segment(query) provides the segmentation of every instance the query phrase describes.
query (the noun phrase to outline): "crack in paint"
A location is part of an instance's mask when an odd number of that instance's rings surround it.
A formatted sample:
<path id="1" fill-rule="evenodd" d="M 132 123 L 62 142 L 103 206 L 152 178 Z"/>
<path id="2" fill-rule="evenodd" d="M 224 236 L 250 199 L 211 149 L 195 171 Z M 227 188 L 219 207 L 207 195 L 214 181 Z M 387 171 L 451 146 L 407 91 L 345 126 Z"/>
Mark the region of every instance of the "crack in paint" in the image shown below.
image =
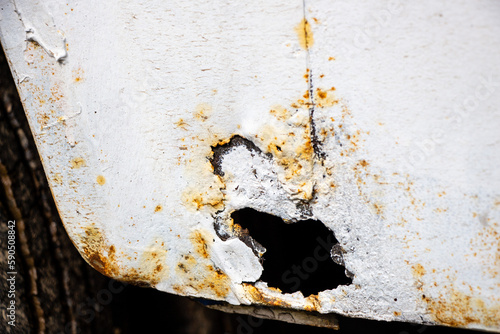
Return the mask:
<path id="1" fill-rule="evenodd" d="M 302 25 L 304 37 L 304 41 L 306 54 L 306 66 L 308 74 L 308 82 L 309 102 L 309 115 L 310 131 L 311 141 L 313 148 L 315 154 L 318 159 L 324 160 L 326 155 L 321 146 L 322 146 L 316 131 L 316 127 L 314 119 L 315 107 L 316 105 L 314 97 L 313 73 L 310 67 L 311 62 L 310 59 L 310 49 L 313 40 L 309 22 L 306 17 L 305 7 L 305 0 L 303 0 L 303 21 Z"/>

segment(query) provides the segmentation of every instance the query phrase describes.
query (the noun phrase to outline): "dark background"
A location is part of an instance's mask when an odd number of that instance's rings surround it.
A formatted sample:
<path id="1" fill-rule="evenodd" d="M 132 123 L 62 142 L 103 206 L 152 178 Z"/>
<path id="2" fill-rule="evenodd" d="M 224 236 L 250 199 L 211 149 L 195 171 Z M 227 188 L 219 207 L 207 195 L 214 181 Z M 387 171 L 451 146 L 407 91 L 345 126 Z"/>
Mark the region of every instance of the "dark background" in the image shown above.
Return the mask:
<path id="1" fill-rule="evenodd" d="M 66 234 L 51 195 L 21 103 L 3 51 L 0 50 L 0 242 L 1 287 L 0 298 L 3 307 L 7 299 L 6 265 L 7 261 L 7 220 L 17 220 L 17 267 L 16 294 L 17 313 L 16 328 L 7 324 L 5 309 L 1 309 L 0 333 L 111 333 L 115 334 L 136 333 L 178 333 L 193 334 L 236 333 L 240 334 L 263 333 L 332 333 L 332 330 L 251 318 L 246 315 L 229 314 L 208 309 L 198 303 L 187 298 L 163 293 L 153 289 L 141 288 L 110 280 L 91 268 L 80 256 Z M 474 333 L 466 330 L 391 322 L 382 322 L 340 317 L 340 333 L 396 333 L 400 334 L 427 333 Z"/>

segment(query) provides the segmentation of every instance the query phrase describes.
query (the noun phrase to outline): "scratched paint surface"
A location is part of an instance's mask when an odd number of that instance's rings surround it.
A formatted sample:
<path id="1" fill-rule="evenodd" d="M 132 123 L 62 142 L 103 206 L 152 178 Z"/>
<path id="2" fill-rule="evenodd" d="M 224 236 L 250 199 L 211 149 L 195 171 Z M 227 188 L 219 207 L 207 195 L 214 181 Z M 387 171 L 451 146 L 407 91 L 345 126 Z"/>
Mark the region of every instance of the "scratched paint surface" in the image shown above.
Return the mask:
<path id="1" fill-rule="evenodd" d="M 174 2 L 71 2 L 11 0 L 3 2 L 0 14 L 0 38 L 10 63 L 60 213 L 70 237 L 89 264 L 107 276 L 173 293 L 224 301 L 237 308 L 251 304 L 375 319 L 404 321 L 500 331 L 500 58 L 500 5 L 494 1 L 421 1 L 417 3 L 374 1 L 259 1 L 250 3 Z M 354 275 L 352 284 L 306 296 L 301 293 L 286 294 L 259 280 L 263 269 L 256 252 L 244 243 L 229 214 L 247 206 L 291 222 L 311 218 L 325 223 L 341 244 L 346 269 Z M 213 148 L 246 139 L 246 145 L 235 145 L 215 162 Z M 299 314 L 286 321 L 312 323 Z M 326 326 L 335 327 L 334 320 L 326 321 Z"/>

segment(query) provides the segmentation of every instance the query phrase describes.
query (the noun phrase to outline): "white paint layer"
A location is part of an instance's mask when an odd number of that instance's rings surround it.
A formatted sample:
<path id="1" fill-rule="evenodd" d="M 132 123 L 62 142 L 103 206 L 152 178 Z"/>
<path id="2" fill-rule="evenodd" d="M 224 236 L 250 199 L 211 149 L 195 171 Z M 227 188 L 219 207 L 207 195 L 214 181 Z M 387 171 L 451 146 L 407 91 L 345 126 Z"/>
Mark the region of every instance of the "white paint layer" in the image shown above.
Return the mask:
<path id="1" fill-rule="evenodd" d="M 259 305 L 383 320 L 393 320 L 500 331 L 500 93 L 500 5 L 496 0 L 464 1 L 291 1 L 236 3 L 150 1 L 146 3 L 111 1 L 28 2 L 4 1 L 0 18 L 0 39 L 8 57 L 65 228 L 84 258 L 100 272 L 122 280 L 149 284 L 163 291 L 223 301 L 236 305 Z M 261 281 L 260 248 L 250 249 L 229 214 L 245 207 L 276 215 L 291 223 L 309 218 L 319 220 L 334 232 L 341 246 L 346 269 L 353 274 L 353 284 L 322 291 L 318 295 L 284 294 Z M 243 137 L 246 144 L 232 145 L 215 164 L 213 148 L 234 142 Z M 296 314 L 293 321 L 308 322 Z"/>

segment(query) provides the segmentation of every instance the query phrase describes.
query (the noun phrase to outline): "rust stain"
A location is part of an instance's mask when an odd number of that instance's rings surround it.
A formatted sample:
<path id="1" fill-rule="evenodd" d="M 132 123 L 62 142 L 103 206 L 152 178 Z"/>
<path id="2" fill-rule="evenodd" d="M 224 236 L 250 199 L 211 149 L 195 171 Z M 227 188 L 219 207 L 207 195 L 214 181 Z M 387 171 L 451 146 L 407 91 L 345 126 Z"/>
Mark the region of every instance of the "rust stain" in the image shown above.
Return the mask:
<path id="1" fill-rule="evenodd" d="M 437 323 L 454 327 L 466 327 L 472 324 L 481 324 L 488 327 L 496 327 L 500 326 L 500 304 L 498 298 L 493 305 L 487 306 L 484 300 L 478 297 L 468 295 L 458 290 L 452 286 L 447 286 L 441 294 L 437 297 L 431 297 L 425 294 L 422 295 L 422 300 L 427 304 L 427 308 L 433 320 Z M 421 264 L 414 264 L 412 268 L 413 275 L 419 284 L 419 290 L 424 290 L 421 279 L 427 272 Z"/>
<path id="2" fill-rule="evenodd" d="M 43 113 L 39 113 L 41 114 L 37 114 L 37 120 L 40 125 L 42 129 L 48 125 L 50 120 L 50 118 L 47 114 Z M 40 100 L 40 107 L 42 107 L 42 106 L 45 102 L 44 100 Z"/>
<path id="3" fill-rule="evenodd" d="M 380 202 L 374 202 L 376 203 L 372 203 L 372 207 L 376 214 L 380 216 L 382 216 L 384 212 L 385 206 L 385 205 Z"/>
<path id="4" fill-rule="evenodd" d="M 185 122 L 184 119 L 180 118 L 182 119 L 180 119 L 176 122 L 174 123 L 176 127 L 180 128 L 184 130 L 187 130 L 188 123 Z"/>
<path id="5" fill-rule="evenodd" d="M 310 94 L 306 91 L 301 98 L 292 103 L 287 107 L 276 105 L 270 109 L 270 114 L 278 121 L 283 122 L 282 125 L 271 124 L 267 124 L 263 126 L 256 137 L 260 142 L 259 146 L 264 148 L 264 153 L 271 153 L 274 159 L 284 172 L 284 181 L 290 184 L 295 190 L 298 198 L 305 200 L 311 199 L 312 193 L 312 185 L 310 176 L 315 162 L 314 151 L 311 138 L 311 129 L 309 117 L 309 108 L 313 103 Z M 308 73 L 304 75 L 307 77 Z"/>
<path id="6" fill-rule="evenodd" d="M 173 285 L 173 289 L 179 294 L 184 295 L 190 295 L 192 288 L 200 294 L 216 300 L 222 300 L 229 294 L 231 282 L 229 278 L 225 273 L 209 264 L 201 265 L 203 264 L 191 264 L 195 267 L 190 271 L 188 270 L 185 264 L 181 263 L 178 266 L 178 271 L 183 272 L 188 275 L 182 275 L 178 276 L 183 280 L 183 284 L 177 284 Z"/>
<path id="7" fill-rule="evenodd" d="M 274 159 L 284 172 L 284 180 L 295 186 L 297 193 L 304 199 L 309 199 L 312 194 L 312 189 L 307 186 L 314 162 L 314 151 L 311 140 L 310 129 L 309 123 L 304 121 L 302 125 L 294 128 L 286 129 L 278 129 L 271 125 L 265 125 L 262 129 L 257 137 L 261 143 L 261 147 L 265 147 L 265 152 L 272 154 Z M 277 111 L 276 107 L 270 112 Z"/>
<path id="8" fill-rule="evenodd" d="M 96 182 L 100 185 L 102 186 L 103 185 L 106 183 L 105 177 L 101 175 L 98 175 L 96 179 Z"/>
<path id="9" fill-rule="evenodd" d="M 226 186 L 222 178 L 218 175 L 214 175 L 214 166 L 210 163 L 209 159 L 213 156 L 213 152 L 211 148 L 229 142 L 231 138 L 222 139 L 214 132 L 210 130 L 208 138 L 204 136 L 192 136 L 192 140 L 196 139 L 202 142 L 200 145 L 196 144 L 190 145 L 189 154 L 192 155 L 191 159 L 185 159 L 187 173 L 191 174 L 192 178 L 204 178 L 196 184 L 188 186 L 182 193 L 182 200 L 187 208 L 195 211 L 202 210 L 208 210 L 213 212 L 220 210 L 224 207 L 225 197 L 223 191 Z"/>
<path id="10" fill-rule="evenodd" d="M 433 299 L 426 297 L 424 299 L 427 303 L 428 309 L 436 322 L 446 325 L 456 327 L 465 327 L 471 324 L 481 324 L 485 326 L 494 328 L 500 326 L 500 303 L 492 306 L 487 306 L 483 300 L 477 297 L 472 297 L 452 288 L 446 294 L 438 299 Z"/>
<path id="11" fill-rule="evenodd" d="M 212 113 L 212 108 L 209 104 L 205 103 L 201 103 L 197 105 L 195 109 L 195 115 L 194 113 L 195 118 L 202 121 L 206 121 Z"/>
<path id="12" fill-rule="evenodd" d="M 315 102 L 317 106 L 321 108 L 324 107 L 331 107 L 339 103 L 339 99 L 335 96 L 334 91 L 335 91 L 335 87 L 331 87 L 330 89 L 326 89 L 316 88 L 315 95 Z"/>
<path id="13" fill-rule="evenodd" d="M 183 255 L 181 261 L 179 261 L 178 266 L 177 264 L 176 271 L 177 271 L 179 276 L 190 273 L 197 264 L 197 263 L 196 259 L 190 254 L 186 254 L 188 255 Z"/>
<path id="14" fill-rule="evenodd" d="M 115 246 L 108 246 L 106 241 L 101 232 L 101 230 L 93 226 L 87 226 L 80 238 L 82 246 L 82 254 L 85 260 L 94 268 L 104 275 L 115 278 L 118 276 L 120 270 L 116 263 L 115 254 Z"/>
<path id="15" fill-rule="evenodd" d="M 75 169 L 79 169 L 79 168 L 87 166 L 86 165 L 86 163 L 84 159 L 80 157 L 76 157 L 70 161 L 71 165 L 71 168 Z"/>
<path id="16" fill-rule="evenodd" d="M 63 178 L 61 174 L 59 173 L 55 173 L 53 177 L 53 180 L 56 184 L 61 185 L 63 184 Z"/>
<path id="17" fill-rule="evenodd" d="M 73 70 L 73 76 L 74 80 L 76 83 L 80 82 L 84 80 L 83 78 L 83 74 L 84 72 L 82 68 L 77 68 L 79 69 Z"/>
<path id="18" fill-rule="evenodd" d="M 251 284 L 247 283 L 242 283 L 242 286 L 248 295 L 251 296 L 253 303 L 258 304 L 272 306 L 287 308 L 291 308 L 291 304 L 277 297 L 273 296 L 269 296 L 262 292 L 257 288 Z"/>
<path id="19" fill-rule="evenodd" d="M 116 247 L 113 245 L 109 245 L 109 243 L 102 233 L 100 229 L 93 226 L 88 226 L 80 236 L 82 255 L 87 262 L 95 269 L 104 275 L 129 283 L 142 286 L 155 286 L 163 279 L 168 276 L 168 268 L 164 264 L 167 252 L 161 245 L 160 241 L 156 241 L 142 253 L 138 267 L 130 267 L 120 266 L 116 254 Z"/>
<path id="20" fill-rule="evenodd" d="M 209 234 L 206 232 L 201 230 L 197 230 L 192 233 L 190 238 L 194 247 L 195 252 L 204 258 L 209 258 L 209 253 L 208 251 L 209 245 L 207 240 L 211 240 L 209 238 Z"/>
<path id="21" fill-rule="evenodd" d="M 306 50 L 312 47 L 314 43 L 314 40 L 312 31 L 311 27 L 309 23 L 306 19 L 303 19 L 295 28 L 295 30 L 297 34 L 300 46 L 305 50 Z"/>
<path id="22" fill-rule="evenodd" d="M 53 103 L 54 103 L 61 100 L 64 96 L 65 95 L 61 92 L 61 88 L 58 84 L 55 84 L 50 88 L 51 96 L 49 97 L 49 101 Z"/>
<path id="23" fill-rule="evenodd" d="M 418 279 L 420 279 L 426 272 L 424 268 L 421 264 L 416 264 L 412 266 L 412 268 L 413 276 Z"/>
<path id="24" fill-rule="evenodd" d="M 154 210 L 155 213 L 158 212 L 162 211 L 163 209 L 162 205 L 157 205 Z"/>
<path id="25" fill-rule="evenodd" d="M 209 207 L 215 210 L 221 210 L 224 206 L 224 198 L 223 194 L 215 193 L 211 191 L 199 192 L 195 190 L 191 190 L 183 194 L 184 201 L 192 207 L 195 207 L 196 210 L 199 210 L 205 207 Z"/>
<path id="26" fill-rule="evenodd" d="M 480 230 L 472 236 L 468 246 L 473 254 L 477 256 L 476 250 L 480 249 L 490 254 L 486 257 L 483 257 L 483 261 L 487 264 L 484 273 L 493 278 L 498 278 L 500 274 L 500 240 L 499 223 L 493 222 L 489 222 L 490 225 L 486 225 Z M 469 256 L 471 255 L 466 255 L 466 261 Z"/>
<path id="27" fill-rule="evenodd" d="M 209 244 L 212 240 L 208 232 L 201 230 L 196 230 L 189 236 L 196 254 L 188 254 L 182 255 L 176 267 L 177 276 L 182 282 L 182 284 L 174 284 L 173 289 L 178 293 L 184 295 L 191 295 L 194 289 L 199 294 L 218 300 L 222 300 L 229 294 L 231 283 L 230 279 L 222 270 L 215 268 L 210 259 L 209 248 Z"/>
<path id="28" fill-rule="evenodd" d="M 303 309 L 310 312 L 313 311 L 319 312 L 319 311 L 321 308 L 321 303 L 319 299 L 318 295 L 312 295 L 314 294 L 310 295 L 306 298 L 306 303 Z"/>
<path id="29" fill-rule="evenodd" d="M 364 160 L 360 160 L 359 163 L 362 167 L 366 167 L 370 164 L 365 160 L 363 159 Z"/>
<path id="30" fill-rule="evenodd" d="M 152 245 L 143 252 L 140 258 L 140 262 L 138 268 L 132 268 L 124 275 L 122 279 L 129 282 L 155 286 L 157 284 L 164 278 L 168 277 L 169 268 L 165 264 L 167 254 L 167 250 L 164 247 L 164 243 L 157 239 Z"/>
<path id="31" fill-rule="evenodd" d="M 274 116 L 277 119 L 281 121 L 283 121 L 289 118 L 290 117 L 290 113 L 287 109 L 280 105 L 274 105 L 270 111 L 270 114 Z"/>

